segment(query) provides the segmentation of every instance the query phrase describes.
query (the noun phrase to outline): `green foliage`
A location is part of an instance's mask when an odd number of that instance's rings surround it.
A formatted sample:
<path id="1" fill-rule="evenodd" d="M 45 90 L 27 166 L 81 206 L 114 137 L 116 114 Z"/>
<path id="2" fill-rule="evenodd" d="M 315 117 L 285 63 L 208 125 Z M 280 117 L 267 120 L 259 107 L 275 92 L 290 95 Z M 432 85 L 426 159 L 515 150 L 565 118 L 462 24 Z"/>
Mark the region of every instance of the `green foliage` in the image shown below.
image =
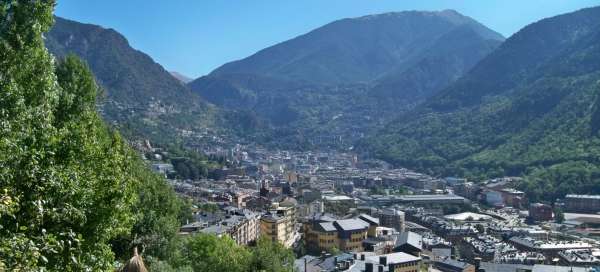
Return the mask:
<path id="1" fill-rule="evenodd" d="M 476 224 L 475 227 L 477 231 L 481 234 L 485 234 L 485 230 L 486 230 L 484 225 L 480 224 Z M 471 220 L 466 220 L 469 221 Z"/>
<path id="2" fill-rule="evenodd" d="M 351 208 L 355 208 L 356 206 L 355 204 L 350 202 L 344 201 L 340 202 L 325 202 L 325 203 L 324 207 L 326 212 L 334 214 L 339 216 L 343 216 L 347 215 Z"/>
<path id="3" fill-rule="evenodd" d="M 152 271 L 186 271 L 207 272 L 234 271 L 244 272 L 248 271 L 281 272 L 289 272 L 293 271 L 293 264 L 295 257 L 292 250 L 287 249 L 280 244 L 272 242 L 267 239 L 259 239 L 254 247 L 249 247 L 238 245 L 228 236 L 220 237 L 208 234 L 195 234 L 191 236 L 178 237 L 175 239 L 176 245 L 173 249 L 173 257 L 167 262 L 150 260 L 150 267 Z"/>
<path id="4" fill-rule="evenodd" d="M 282 244 L 274 242 L 266 238 L 262 238 L 257 241 L 257 245 L 251 248 L 252 258 L 253 261 L 252 266 L 252 271 L 286 272 L 292 272 L 295 259 L 293 251 L 285 248 Z"/>
<path id="5" fill-rule="evenodd" d="M 231 238 L 227 237 L 220 238 L 213 235 L 198 234 L 191 237 L 185 242 L 185 252 L 187 261 L 194 271 L 215 272 L 229 271 L 234 272 L 243 272 L 248 271 L 251 263 L 251 254 L 249 250 L 243 247 L 238 246 Z"/>
<path id="6" fill-rule="evenodd" d="M 249 112 L 233 122 L 243 127 L 259 127 L 264 123 L 274 126 L 273 130 L 254 130 L 255 141 L 284 149 L 347 148 L 363 135 L 382 126 L 399 113 L 413 107 L 424 99 L 434 94 L 469 70 L 473 65 L 499 45 L 503 37 L 472 20 L 458 14 L 403 12 L 392 16 L 372 16 L 371 20 L 350 19 L 332 23 L 302 36 L 265 49 L 260 53 L 238 61 L 225 64 L 208 75 L 191 82 L 188 86 L 202 95 L 207 101 L 225 108 Z M 410 21 L 411 29 L 405 28 Z"/>
<path id="7" fill-rule="evenodd" d="M 214 213 L 218 211 L 219 209 L 217 205 L 218 204 L 212 203 L 202 203 L 204 204 L 200 204 L 198 207 L 199 210 L 202 211 L 210 213 Z"/>
<path id="8" fill-rule="evenodd" d="M 370 187 L 369 192 L 370 194 L 379 195 L 386 195 L 387 193 L 383 186 L 375 186 L 371 188 Z"/>
<path id="9" fill-rule="evenodd" d="M 337 255 L 341 253 L 341 252 L 338 248 L 334 246 L 335 247 L 332 247 L 328 249 L 328 253 L 332 254 L 333 255 Z"/>
<path id="10" fill-rule="evenodd" d="M 556 223 L 563 223 L 565 219 L 564 213 L 561 208 L 557 207 L 554 210 L 554 218 Z"/>
<path id="11" fill-rule="evenodd" d="M 598 60 L 600 56 L 600 8 L 595 7 L 556 17 L 528 26 L 504 43 L 501 47 L 479 63 L 474 69 L 439 95 L 433 97 L 412 112 L 406 114 L 372 137 L 362 142 L 361 148 L 370 154 L 404 167 L 412 168 L 436 175 L 451 176 L 464 176 L 472 180 L 480 180 L 492 177 L 525 175 L 526 180 L 521 187 L 535 200 L 553 200 L 567 193 L 592 193 L 598 190 L 596 168 L 600 158 L 597 115 L 600 68 Z"/>
<path id="12" fill-rule="evenodd" d="M 96 95 L 100 91 L 88 66 L 74 56 L 68 55 L 56 65 L 44 46 L 41 34 L 49 29 L 52 19 L 53 1 L 4 1 L 0 7 L 3 23 L 0 29 L 0 121 L 0 268 L 9 270 L 26 271 L 48 270 L 53 271 L 113 271 L 115 252 L 120 259 L 129 258 L 131 245 L 139 245 L 151 259 L 174 258 L 169 250 L 174 247 L 176 233 L 180 223 L 189 213 L 189 204 L 178 198 L 164 180 L 154 175 L 117 133 L 106 127 L 96 112 Z"/>
<path id="13" fill-rule="evenodd" d="M 139 184 L 129 173 L 132 167 L 131 162 L 135 155 L 119 135 L 106 128 L 96 113 L 94 105 L 97 87 L 86 65 L 76 58 L 68 57 L 55 67 L 53 60 L 44 47 L 42 35 L 51 25 L 54 1 L 4 1 L 0 7 L 3 23 L 0 34 L 0 90 L 0 112 L 2 123 L 0 131 L 0 189 L 3 193 L 3 202 L 0 208 L 0 260 L 10 270 L 36 271 L 41 269 L 75 271 L 85 270 L 106 271 L 112 268 L 113 255 L 109 243 L 110 239 L 129 230 L 134 221 L 133 214 L 128 210 L 137 198 L 134 193 Z"/>

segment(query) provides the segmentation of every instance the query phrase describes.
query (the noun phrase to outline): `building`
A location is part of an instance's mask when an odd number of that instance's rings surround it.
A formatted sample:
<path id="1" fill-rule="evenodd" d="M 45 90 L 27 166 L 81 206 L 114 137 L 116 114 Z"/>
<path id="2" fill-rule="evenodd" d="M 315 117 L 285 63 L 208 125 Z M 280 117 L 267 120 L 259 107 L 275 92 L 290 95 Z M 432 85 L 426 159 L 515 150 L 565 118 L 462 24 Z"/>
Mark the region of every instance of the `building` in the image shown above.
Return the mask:
<path id="1" fill-rule="evenodd" d="M 530 205 L 529 210 L 529 216 L 532 220 L 537 221 L 549 221 L 553 219 L 553 210 L 551 206 L 546 204 L 538 203 L 534 203 Z"/>
<path id="2" fill-rule="evenodd" d="M 405 216 L 404 212 L 394 208 L 390 208 L 388 209 L 383 209 L 378 215 L 381 226 L 393 228 L 400 232 L 404 232 L 405 228 Z"/>
<path id="3" fill-rule="evenodd" d="M 516 208 L 520 208 L 525 204 L 527 203 L 526 197 L 524 192 L 510 188 L 506 188 L 501 190 L 502 195 L 504 199 L 504 203 L 508 206 Z"/>
<path id="4" fill-rule="evenodd" d="M 369 224 L 368 233 L 366 234 L 370 237 L 376 237 L 377 235 L 377 230 L 380 225 L 380 220 L 377 218 L 375 218 L 367 214 L 360 214 L 357 218 Z"/>
<path id="5" fill-rule="evenodd" d="M 524 192 L 520 191 L 510 188 L 503 188 L 501 189 L 488 189 L 485 193 L 485 199 L 488 204 L 497 207 L 501 207 L 508 206 L 516 208 L 520 208 L 527 202 L 525 196 Z"/>
<path id="6" fill-rule="evenodd" d="M 214 235 L 221 237 L 226 235 L 231 237 L 237 244 L 246 245 L 257 240 L 260 228 L 259 220 L 260 216 L 252 211 L 244 209 L 240 209 L 233 207 L 228 207 L 225 211 L 225 216 L 214 220 L 199 221 L 181 226 L 180 231 L 183 234 L 205 233 Z"/>
<path id="7" fill-rule="evenodd" d="M 484 221 L 489 221 L 493 218 L 492 217 L 488 215 L 470 212 L 464 212 L 462 213 L 446 215 L 444 217 L 445 219 L 450 221 L 463 223 L 463 222 Z"/>
<path id="8" fill-rule="evenodd" d="M 561 241 L 543 240 L 539 240 L 529 237 L 520 237 L 516 236 L 509 239 L 509 240 L 517 249 L 525 251 L 534 252 L 539 252 L 545 255 L 550 257 L 554 257 L 558 256 L 558 252 L 566 250 L 587 249 L 593 248 L 592 245 L 586 242 L 578 241 Z"/>
<path id="9" fill-rule="evenodd" d="M 355 266 L 350 269 L 346 270 L 347 271 L 357 272 L 361 271 L 370 272 L 416 272 L 420 271 L 421 262 L 421 258 L 401 252 L 371 256 L 365 258 L 364 262 L 356 262 Z M 361 265 L 364 265 L 364 269 L 362 269 Z"/>
<path id="10" fill-rule="evenodd" d="M 463 184 L 467 182 L 467 179 L 463 178 L 449 177 L 447 177 L 444 179 L 447 185 L 451 186 L 455 186 L 459 184 Z"/>
<path id="11" fill-rule="evenodd" d="M 333 220 L 318 218 L 310 220 L 303 225 L 304 235 L 305 241 L 309 249 L 321 251 L 327 251 L 336 248 L 343 251 L 354 252 L 364 251 L 363 241 L 368 237 L 370 233 L 374 234 L 378 225 L 378 219 L 362 214 L 358 218 L 338 220 Z"/>
<path id="12" fill-rule="evenodd" d="M 436 261 L 433 262 L 433 267 L 443 272 L 475 272 L 475 266 L 471 264 L 448 258 L 445 259 Z"/>
<path id="13" fill-rule="evenodd" d="M 296 208 L 293 206 L 280 206 L 276 203 L 270 211 L 261 217 L 260 222 L 260 235 L 272 240 L 280 243 L 287 247 L 291 247 L 297 239 L 298 234 L 296 230 Z"/>
<path id="14" fill-rule="evenodd" d="M 414 256 L 420 256 L 421 252 L 422 252 L 423 248 L 422 236 L 416 233 L 412 232 L 403 232 L 400 236 L 396 242 L 396 244 L 393 249 L 394 252 L 402 252 L 410 254 Z"/>
<path id="15" fill-rule="evenodd" d="M 323 195 L 322 198 L 324 202 L 329 203 L 338 203 L 348 205 L 354 205 L 355 203 L 355 199 L 352 198 L 344 195 Z"/>
<path id="16" fill-rule="evenodd" d="M 600 195 L 578 195 L 570 194 L 566 196 L 564 202 L 565 206 L 565 210 L 568 212 L 591 213 L 596 213 L 600 212 Z"/>
<path id="17" fill-rule="evenodd" d="M 464 183 L 460 183 L 453 186 L 454 192 L 457 195 L 462 196 L 469 199 L 475 199 L 480 191 L 480 187 L 472 182 L 466 182 Z"/>
<path id="18" fill-rule="evenodd" d="M 361 252 L 352 254 L 344 253 L 334 256 L 327 256 L 317 257 L 308 255 L 296 260 L 294 264 L 295 271 L 310 272 L 418 272 L 421 265 L 421 258 L 404 253 L 395 253 L 379 255 L 372 252 Z"/>
<path id="19" fill-rule="evenodd" d="M 434 195 L 405 195 L 398 197 L 399 202 L 403 204 L 424 205 L 449 205 L 454 204 L 458 205 L 466 203 L 466 198 L 459 196 L 450 194 L 444 195 L 432 194 Z"/>
<path id="20" fill-rule="evenodd" d="M 237 244 L 242 245 L 247 245 L 257 240 L 259 235 L 260 227 L 259 219 L 260 217 L 259 215 L 248 210 L 236 210 L 226 216 L 226 219 L 222 221 L 221 225 L 229 228 L 228 229 L 227 233 Z"/>
<path id="21" fill-rule="evenodd" d="M 562 251 L 558 253 L 560 260 L 560 264 L 571 266 L 596 266 L 600 265 L 600 249 L 593 248 L 595 249 L 575 249 Z"/>
<path id="22" fill-rule="evenodd" d="M 493 190 L 489 190 L 485 192 L 485 200 L 487 204 L 496 207 L 504 207 L 505 203 L 501 193 L 498 191 Z"/>

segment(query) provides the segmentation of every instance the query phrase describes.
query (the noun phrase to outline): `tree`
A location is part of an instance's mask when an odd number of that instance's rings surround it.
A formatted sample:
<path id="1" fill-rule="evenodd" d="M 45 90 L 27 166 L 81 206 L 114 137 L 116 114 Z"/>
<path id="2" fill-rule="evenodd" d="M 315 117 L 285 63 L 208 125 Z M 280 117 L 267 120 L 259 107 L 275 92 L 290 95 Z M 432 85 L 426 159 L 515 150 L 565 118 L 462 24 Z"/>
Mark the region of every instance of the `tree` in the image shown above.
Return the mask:
<path id="1" fill-rule="evenodd" d="M 195 271 L 210 272 L 220 272 L 224 271 L 237 272 L 243 272 L 250 271 L 250 267 L 252 259 L 251 254 L 246 248 L 238 246 L 232 239 L 227 236 L 221 238 L 214 235 L 202 234 L 196 234 L 188 239 L 185 243 L 184 253 L 187 264 Z"/>
<path id="2" fill-rule="evenodd" d="M 474 226 L 477 231 L 481 234 L 485 234 L 485 226 L 481 224 L 477 224 Z"/>
<path id="3" fill-rule="evenodd" d="M 73 55 L 57 62 L 46 52 L 41 35 L 51 26 L 54 1 L 5 1 L 0 4 L 1 25 L 0 30 L 0 137 L 0 270 L 35 271 L 39 270 L 96 271 L 113 271 L 115 252 L 119 259 L 128 258 L 132 246 L 139 245 L 152 257 L 172 259 L 175 237 L 179 224 L 189 213 L 189 204 L 179 199 L 165 181 L 152 173 L 120 136 L 105 125 L 96 112 L 96 96 L 99 90 L 87 65 Z"/>
<path id="4" fill-rule="evenodd" d="M 564 216 L 564 214 L 561 208 L 559 207 L 555 207 L 554 212 L 555 222 L 558 223 L 563 223 L 565 219 Z"/>
<path id="5" fill-rule="evenodd" d="M 54 1 L 14 1 L 2 1 L 0 8 L 2 25 L 0 29 L 0 112 L 0 191 L 4 200 L 0 207 L 0 262 L 10 270 L 36 271 L 40 269 L 53 270 L 85 270 L 106 271 L 112 268 L 114 257 L 108 241 L 118 235 L 129 231 L 134 220 L 130 208 L 137 198 L 134 193 L 139 181 L 130 175 L 133 153 L 119 135 L 106 127 L 95 111 L 95 99 L 98 88 L 91 73 L 85 64 L 73 57 L 68 57 L 57 65 L 45 49 L 42 34 L 51 26 Z"/>
<path id="6" fill-rule="evenodd" d="M 295 258 L 293 251 L 284 247 L 283 245 L 265 238 L 262 238 L 258 240 L 256 247 L 251 248 L 252 256 L 252 267 L 253 271 L 285 272 L 292 272 Z"/>

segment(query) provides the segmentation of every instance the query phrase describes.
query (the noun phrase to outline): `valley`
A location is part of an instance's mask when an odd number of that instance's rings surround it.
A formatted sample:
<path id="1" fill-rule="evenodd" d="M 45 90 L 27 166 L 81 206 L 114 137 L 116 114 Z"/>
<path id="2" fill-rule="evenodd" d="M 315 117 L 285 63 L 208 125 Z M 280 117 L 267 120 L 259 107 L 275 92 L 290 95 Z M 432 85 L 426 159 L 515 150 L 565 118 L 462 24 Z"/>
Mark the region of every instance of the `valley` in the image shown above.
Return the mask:
<path id="1" fill-rule="evenodd" d="M 267 30 L 256 17 L 282 3 L 267 0 L 256 6 L 234 1 L 219 3 L 111 3 L 12 0 L 0 2 L 0 271 L 243 272 L 594 272 L 600 271 L 600 6 L 548 1 L 532 10 L 531 3 L 454 3 L 456 10 L 438 2 L 414 11 L 415 3 L 381 1 L 375 10 L 358 1 L 331 12 L 332 2 L 299 2 L 292 13 L 284 4 L 263 19 L 275 18 Z M 324 9 L 314 14 L 300 11 L 315 6 Z M 503 16 L 490 16 L 490 4 Z M 99 24 L 78 22 L 73 17 L 95 21 Z"/>

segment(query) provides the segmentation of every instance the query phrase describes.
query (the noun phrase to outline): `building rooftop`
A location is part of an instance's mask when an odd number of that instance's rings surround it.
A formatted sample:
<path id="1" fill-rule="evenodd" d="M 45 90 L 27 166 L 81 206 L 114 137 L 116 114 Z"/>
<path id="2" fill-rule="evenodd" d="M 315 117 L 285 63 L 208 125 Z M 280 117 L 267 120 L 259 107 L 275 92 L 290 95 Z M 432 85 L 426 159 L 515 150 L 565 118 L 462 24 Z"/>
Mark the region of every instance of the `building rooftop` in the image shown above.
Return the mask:
<path id="1" fill-rule="evenodd" d="M 380 257 L 386 257 L 387 259 L 387 263 L 390 264 L 404 263 L 406 262 L 417 261 L 421 260 L 421 258 L 402 252 L 396 252 L 398 253 L 393 253 L 381 255 L 373 256 L 366 257 L 366 261 L 369 261 L 375 263 L 379 263 L 380 259 Z"/>
<path id="2" fill-rule="evenodd" d="M 431 194 L 433 195 L 403 195 L 398 197 L 399 200 L 404 201 L 420 201 L 437 200 L 441 201 L 442 200 L 466 200 L 463 197 L 451 194 L 445 195 Z"/>
<path id="3" fill-rule="evenodd" d="M 326 195 L 322 196 L 322 198 L 327 201 L 349 201 L 353 200 L 353 198 L 343 195 Z"/>
<path id="4" fill-rule="evenodd" d="M 323 230 L 321 231 L 330 232 L 337 231 L 336 227 L 334 226 L 333 222 L 323 222 L 318 224 L 318 226 Z"/>
<path id="5" fill-rule="evenodd" d="M 422 236 L 416 233 L 408 231 L 409 232 L 403 232 L 400 236 L 396 243 L 395 247 L 401 246 L 404 245 L 409 245 L 419 250 L 422 250 Z"/>
<path id="6" fill-rule="evenodd" d="M 483 214 L 476 213 L 470 212 L 462 212 L 464 213 L 452 214 L 444 216 L 445 219 L 459 221 L 465 221 L 469 220 L 474 221 L 481 221 L 490 220 L 491 216 Z"/>
<path id="7" fill-rule="evenodd" d="M 381 211 L 381 214 L 388 216 L 401 216 L 405 214 L 404 212 L 399 210 L 399 209 L 390 208 L 386 208 Z"/>
<path id="8" fill-rule="evenodd" d="M 591 199 L 600 199 L 600 195 L 583 195 L 571 194 L 567 194 L 565 198 L 574 198 Z"/>
<path id="9" fill-rule="evenodd" d="M 360 214 L 358 218 L 370 224 L 371 225 L 379 225 L 380 223 L 379 219 L 366 214 Z"/>
<path id="10" fill-rule="evenodd" d="M 592 248 L 592 246 L 588 243 L 580 241 L 547 241 L 537 240 L 533 238 L 529 237 L 513 237 L 508 240 L 515 243 L 531 248 L 542 250 L 578 249 L 583 249 Z"/>
<path id="11" fill-rule="evenodd" d="M 449 266 L 461 269 L 461 270 L 466 268 L 470 266 L 472 266 L 472 264 L 471 264 L 448 258 L 444 259 L 436 262 L 438 263 Z"/>
<path id="12" fill-rule="evenodd" d="M 369 226 L 369 224 L 362 220 L 356 219 L 346 219 L 342 220 L 338 220 L 333 223 L 340 229 L 346 231 L 358 230 L 367 229 Z"/>

